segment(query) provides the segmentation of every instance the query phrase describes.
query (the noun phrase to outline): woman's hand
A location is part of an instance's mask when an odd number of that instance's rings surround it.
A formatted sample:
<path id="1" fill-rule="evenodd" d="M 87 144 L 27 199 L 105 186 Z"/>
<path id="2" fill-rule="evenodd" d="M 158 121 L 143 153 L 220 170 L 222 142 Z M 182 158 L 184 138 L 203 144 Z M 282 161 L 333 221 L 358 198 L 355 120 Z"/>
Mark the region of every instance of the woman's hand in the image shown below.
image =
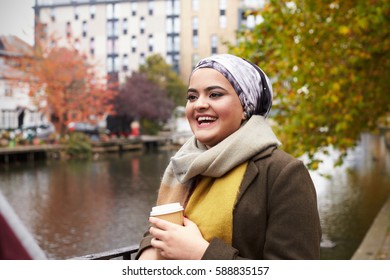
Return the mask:
<path id="1" fill-rule="evenodd" d="M 155 217 L 150 217 L 149 220 L 152 226 L 149 231 L 154 238 L 152 239 L 151 244 L 154 248 L 158 249 L 163 257 L 167 259 L 197 260 L 200 260 L 207 248 L 209 244 L 203 237 L 197 225 L 188 219 L 184 217 L 184 227 Z"/>

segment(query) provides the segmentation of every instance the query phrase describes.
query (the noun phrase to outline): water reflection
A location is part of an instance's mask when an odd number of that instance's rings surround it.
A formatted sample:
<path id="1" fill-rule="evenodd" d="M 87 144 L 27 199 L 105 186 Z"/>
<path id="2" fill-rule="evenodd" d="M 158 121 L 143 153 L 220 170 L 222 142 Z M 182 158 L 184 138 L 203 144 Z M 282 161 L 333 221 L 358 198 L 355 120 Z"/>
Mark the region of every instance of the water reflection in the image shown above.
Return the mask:
<path id="1" fill-rule="evenodd" d="M 113 155 L 93 161 L 71 161 L 67 162 L 55 161 L 43 163 L 23 164 L 0 171 L 0 189 L 49 257 L 53 259 L 64 259 L 131 245 L 137 244 L 147 226 L 148 214 L 155 201 L 161 176 L 173 152 L 163 151 L 156 153 L 128 153 L 121 156 Z M 383 138 L 364 135 L 360 146 L 347 158 L 344 166 L 334 169 L 327 157 L 320 171 L 332 175 L 332 179 L 326 179 L 315 172 L 311 173 L 317 189 L 320 214 L 324 237 L 322 253 L 322 259 L 349 259 L 358 246 L 371 223 L 390 192 L 390 152 L 384 147 Z"/>
<path id="2" fill-rule="evenodd" d="M 353 254 L 360 243 L 370 225 L 383 204 L 388 197 L 390 192 L 390 152 L 385 146 L 383 139 L 378 136 L 363 135 L 360 144 L 346 159 L 342 167 L 334 168 L 331 162 L 331 158 L 326 158 L 320 172 L 329 174 L 333 177 L 330 180 L 323 177 L 319 176 L 318 172 L 312 172 L 312 176 L 316 185 L 322 229 L 323 229 L 324 247 L 321 252 L 322 259 L 349 259 Z"/>
<path id="3" fill-rule="evenodd" d="M 40 245 L 50 258 L 61 259 L 93 253 L 130 245 L 137 244 L 147 226 L 148 213 L 155 201 L 161 175 L 171 155 L 169 152 L 154 154 L 127 154 L 121 157 L 113 156 L 96 161 L 87 162 L 83 161 L 59 162 L 39 163 L 27 168 L 20 166 L 1 174 L 1 189 L 22 220 L 37 239 Z"/>

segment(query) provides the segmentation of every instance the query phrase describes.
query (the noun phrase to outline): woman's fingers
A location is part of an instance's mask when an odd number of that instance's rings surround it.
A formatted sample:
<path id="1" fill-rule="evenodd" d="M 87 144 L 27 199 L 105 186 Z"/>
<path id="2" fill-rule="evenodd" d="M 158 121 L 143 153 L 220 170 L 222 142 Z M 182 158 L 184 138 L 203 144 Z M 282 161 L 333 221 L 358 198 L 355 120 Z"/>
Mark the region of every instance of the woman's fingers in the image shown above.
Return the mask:
<path id="1" fill-rule="evenodd" d="M 154 225 L 154 226 L 163 230 L 167 230 L 171 227 L 176 225 L 176 224 L 169 222 L 165 220 L 153 217 L 150 217 L 149 220 L 150 223 Z"/>

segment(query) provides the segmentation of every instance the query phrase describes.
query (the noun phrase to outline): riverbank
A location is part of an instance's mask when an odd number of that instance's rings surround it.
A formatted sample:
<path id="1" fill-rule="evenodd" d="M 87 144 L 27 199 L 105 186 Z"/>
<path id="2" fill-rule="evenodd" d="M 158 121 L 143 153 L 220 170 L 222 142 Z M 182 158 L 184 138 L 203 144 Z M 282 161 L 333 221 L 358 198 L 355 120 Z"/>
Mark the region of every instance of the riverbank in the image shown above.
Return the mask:
<path id="1" fill-rule="evenodd" d="M 164 135 L 160 136 L 143 135 L 139 137 L 129 138 L 116 138 L 103 141 L 99 140 L 91 141 L 91 152 L 96 159 L 100 154 L 111 153 L 120 153 L 130 151 L 151 150 L 177 148 L 177 146 L 171 141 L 169 137 Z M 40 144 L 34 145 L 20 145 L 9 147 L 0 147 L 0 164 L 8 164 L 14 162 L 34 161 L 40 159 L 65 159 L 69 157 L 66 155 L 67 145 L 63 144 Z"/>
<path id="2" fill-rule="evenodd" d="M 390 260 L 390 197 L 389 197 L 379 212 L 369 230 L 366 234 L 362 242 L 352 257 L 352 260 Z"/>

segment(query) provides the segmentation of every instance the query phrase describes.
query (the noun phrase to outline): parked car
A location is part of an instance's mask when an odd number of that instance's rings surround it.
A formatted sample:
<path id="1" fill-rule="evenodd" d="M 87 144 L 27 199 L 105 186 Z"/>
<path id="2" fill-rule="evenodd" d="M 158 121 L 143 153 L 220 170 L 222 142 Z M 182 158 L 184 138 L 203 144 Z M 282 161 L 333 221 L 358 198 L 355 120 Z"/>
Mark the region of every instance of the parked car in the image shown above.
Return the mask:
<path id="1" fill-rule="evenodd" d="M 22 128 L 23 138 L 28 139 L 36 138 L 43 139 L 48 139 L 51 134 L 55 133 L 55 128 L 53 124 L 51 123 L 44 123 L 39 125 L 35 125 L 23 126 Z"/>
<path id="2" fill-rule="evenodd" d="M 89 135 L 97 135 L 99 134 L 99 130 L 98 127 L 86 122 L 70 122 L 67 127 L 68 131 L 68 132 L 72 133 L 73 132 L 80 132 L 85 133 Z"/>

